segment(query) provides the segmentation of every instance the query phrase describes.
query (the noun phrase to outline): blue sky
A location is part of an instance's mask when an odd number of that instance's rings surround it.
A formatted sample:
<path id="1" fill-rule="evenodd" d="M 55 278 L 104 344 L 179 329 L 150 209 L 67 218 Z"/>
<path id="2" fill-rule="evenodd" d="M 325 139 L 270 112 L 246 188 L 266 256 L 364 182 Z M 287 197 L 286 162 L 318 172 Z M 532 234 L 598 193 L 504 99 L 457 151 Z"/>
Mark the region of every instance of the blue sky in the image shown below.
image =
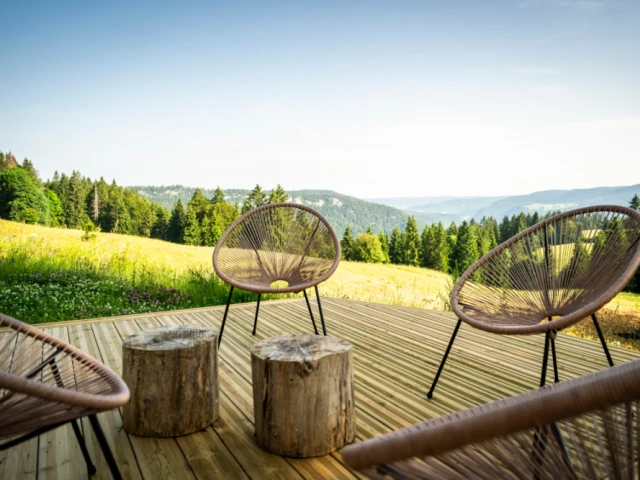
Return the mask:
<path id="1" fill-rule="evenodd" d="M 121 184 L 182 184 L 205 187 L 250 188 L 258 182 L 268 189 L 280 183 L 287 189 L 322 188 L 362 197 L 519 194 L 537 190 L 640 183 L 640 2 L 636 0 L 505 0 L 501 1 L 287 2 L 106 2 L 14 2 L 0 4 L 0 66 L 0 150 L 31 159 L 46 179 L 56 170 L 115 179 Z"/>

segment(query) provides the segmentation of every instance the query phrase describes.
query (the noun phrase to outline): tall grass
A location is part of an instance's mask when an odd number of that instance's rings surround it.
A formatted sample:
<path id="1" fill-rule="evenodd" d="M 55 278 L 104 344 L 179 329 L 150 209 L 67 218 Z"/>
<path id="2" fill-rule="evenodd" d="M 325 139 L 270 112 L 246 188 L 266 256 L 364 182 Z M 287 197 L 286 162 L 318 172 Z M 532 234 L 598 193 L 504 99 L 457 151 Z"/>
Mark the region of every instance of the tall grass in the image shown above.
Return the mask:
<path id="1" fill-rule="evenodd" d="M 20 319 L 29 323 L 36 323 L 198 307 L 225 304 L 230 288 L 214 275 L 213 270 L 193 266 L 180 270 L 172 269 L 155 263 L 138 252 L 133 252 L 127 246 L 106 253 L 103 248 L 98 249 L 90 242 L 80 242 L 57 247 L 35 237 L 0 240 L 0 312 Z M 236 290 L 232 299 L 234 303 L 254 300 L 255 295 Z"/>

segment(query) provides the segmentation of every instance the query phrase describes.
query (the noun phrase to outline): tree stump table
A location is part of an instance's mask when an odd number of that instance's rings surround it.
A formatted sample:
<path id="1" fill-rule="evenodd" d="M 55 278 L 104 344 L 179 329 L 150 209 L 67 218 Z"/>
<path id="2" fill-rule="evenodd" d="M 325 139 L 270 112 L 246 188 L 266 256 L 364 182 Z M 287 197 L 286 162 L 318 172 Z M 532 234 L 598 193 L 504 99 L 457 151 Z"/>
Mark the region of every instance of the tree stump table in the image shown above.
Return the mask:
<path id="1" fill-rule="evenodd" d="M 202 429 L 213 423 L 219 415 L 217 346 L 218 330 L 201 326 L 175 325 L 142 331 L 125 339 L 123 343 L 123 378 L 131 392 L 131 402 L 123 407 L 123 423 L 126 431 L 135 435 L 165 437 L 188 434 Z"/>
<path id="2" fill-rule="evenodd" d="M 351 343 L 332 337 L 309 335 L 285 335 L 258 342 L 252 346 L 252 375 L 256 437 L 258 445 L 265 450 L 280 455 L 294 457 L 313 457 L 327 454 L 353 441 L 356 433 Z"/>

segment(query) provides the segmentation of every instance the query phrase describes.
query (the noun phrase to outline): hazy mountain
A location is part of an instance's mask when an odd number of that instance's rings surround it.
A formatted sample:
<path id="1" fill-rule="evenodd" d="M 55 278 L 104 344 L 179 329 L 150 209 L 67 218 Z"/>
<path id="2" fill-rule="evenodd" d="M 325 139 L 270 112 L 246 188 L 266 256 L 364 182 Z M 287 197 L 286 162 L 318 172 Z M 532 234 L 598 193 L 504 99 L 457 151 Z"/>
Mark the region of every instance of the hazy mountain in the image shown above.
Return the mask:
<path id="1" fill-rule="evenodd" d="M 480 197 L 416 197 L 363 200 L 328 190 L 300 190 L 287 192 L 294 202 L 308 205 L 325 215 L 340 237 L 349 223 L 354 233 L 364 232 L 370 225 L 376 234 L 382 228 L 389 234 L 396 225 L 403 229 L 409 214 L 415 216 L 419 227 L 440 221 L 446 226 L 453 221 L 457 223 L 473 218 L 479 220 L 484 216 L 492 216 L 500 221 L 503 216 L 517 214 L 523 211 L 545 213 L 549 211 L 564 210 L 586 206 L 604 204 L 627 205 L 635 193 L 640 194 L 640 184 L 631 186 L 568 190 L 555 190 L 536 192 L 527 195 Z M 186 206 L 193 194 L 195 188 L 175 185 L 158 187 L 152 186 L 130 187 L 149 199 L 171 209 L 179 197 Z M 237 189 L 227 189 L 225 193 L 227 201 L 241 205 L 249 190 Z M 203 193 L 209 198 L 213 197 L 214 189 L 203 189 Z"/>
<path id="2" fill-rule="evenodd" d="M 457 216 L 460 220 L 474 218 L 478 220 L 485 216 L 493 216 L 499 220 L 506 215 L 510 216 L 522 212 L 534 212 L 545 213 L 558 210 L 562 211 L 587 206 L 606 204 L 620 205 L 627 206 L 634 194 L 640 194 L 640 184 L 630 186 L 612 187 L 602 187 L 585 189 L 540 191 L 525 195 L 510 196 L 474 197 L 411 197 L 386 199 L 382 198 L 371 200 L 385 205 L 394 206 L 405 205 L 404 209 L 417 212 L 421 215 L 432 215 Z"/>

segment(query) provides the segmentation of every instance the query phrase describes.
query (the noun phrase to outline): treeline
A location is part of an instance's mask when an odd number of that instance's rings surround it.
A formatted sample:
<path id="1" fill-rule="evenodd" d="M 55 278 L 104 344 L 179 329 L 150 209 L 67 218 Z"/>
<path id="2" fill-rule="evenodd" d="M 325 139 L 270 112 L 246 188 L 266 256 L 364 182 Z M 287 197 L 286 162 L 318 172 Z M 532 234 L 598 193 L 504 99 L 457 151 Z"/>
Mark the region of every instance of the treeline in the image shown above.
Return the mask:
<path id="1" fill-rule="evenodd" d="M 459 276 L 481 257 L 501 243 L 539 222 L 560 212 L 550 212 L 542 217 L 538 213 L 526 214 L 522 212 L 518 215 L 505 216 L 499 224 L 493 217 L 483 217 L 481 221 L 465 221 L 459 226 L 452 222 L 446 230 L 441 222 L 427 226 L 419 233 L 415 218 L 410 216 L 402 233 L 397 226 L 389 236 L 381 230 L 376 236 L 370 227 L 366 232 L 354 237 L 348 225 L 341 240 L 342 259 L 373 263 L 386 263 L 424 267 Z M 625 290 L 640 293 L 640 268 Z M 586 256 L 583 244 L 578 244 L 572 261 L 583 261 Z M 636 193 L 629 203 L 630 208 L 640 211 L 640 198 Z M 606 236 L 603 232 L 595 238 L 595 243 L 604 241 Z"/>
<path id="2" fill-rule="evenodd" d="M 510 218 L 506 215 L 500 224 L 492 217 L 484 217 L 479 223 L 472 219 L 470 222 L 465 221 L 459 226 L 453 222 L 446 229 L 441 222 L 427 226 L 419 233 L 415 217 L 409 217 L 403 232 L 396 226 L 390 236 L 381 231 L 376 235 L 370 230 L 354 237 L 349 226 L 344 233 L 341 243 L 343 259 L 375 263 L 387 263 L 417 266 L 438 270 L 446 273 L 463 272 L 479 258 L 505 240 L 540 221 L 543 217 L 537 213 L 531 214 L 521 213 Z"/>
<path id="3" fill-rule="evenodd" d="M 191 245 L 214 246 L 218 239 L 233 221 L 248 210 L 264 204 L 288 201 L 288 196 L 281 186 L 267 193 L 258 185 L 245 197 L 242 205 L 226 203 L 224 192 L 218 187 L 211 198 L 207 198 L 200 189 L 196 189 L 186 207 L 181 200 L 176 201 L 172 211 L 145 198 L 133 189 L 118 186 L 115 180 L 108 184 L 103 178 L 93 180 L 74 170 L 71 175 L 55 173 L 52 179 L 43 182 L 31 161 L 25 158 L 20 164 L 11 152 L 0 152 L 0 218 L 48 226 L 126 234 L 159 239 Z"/>

